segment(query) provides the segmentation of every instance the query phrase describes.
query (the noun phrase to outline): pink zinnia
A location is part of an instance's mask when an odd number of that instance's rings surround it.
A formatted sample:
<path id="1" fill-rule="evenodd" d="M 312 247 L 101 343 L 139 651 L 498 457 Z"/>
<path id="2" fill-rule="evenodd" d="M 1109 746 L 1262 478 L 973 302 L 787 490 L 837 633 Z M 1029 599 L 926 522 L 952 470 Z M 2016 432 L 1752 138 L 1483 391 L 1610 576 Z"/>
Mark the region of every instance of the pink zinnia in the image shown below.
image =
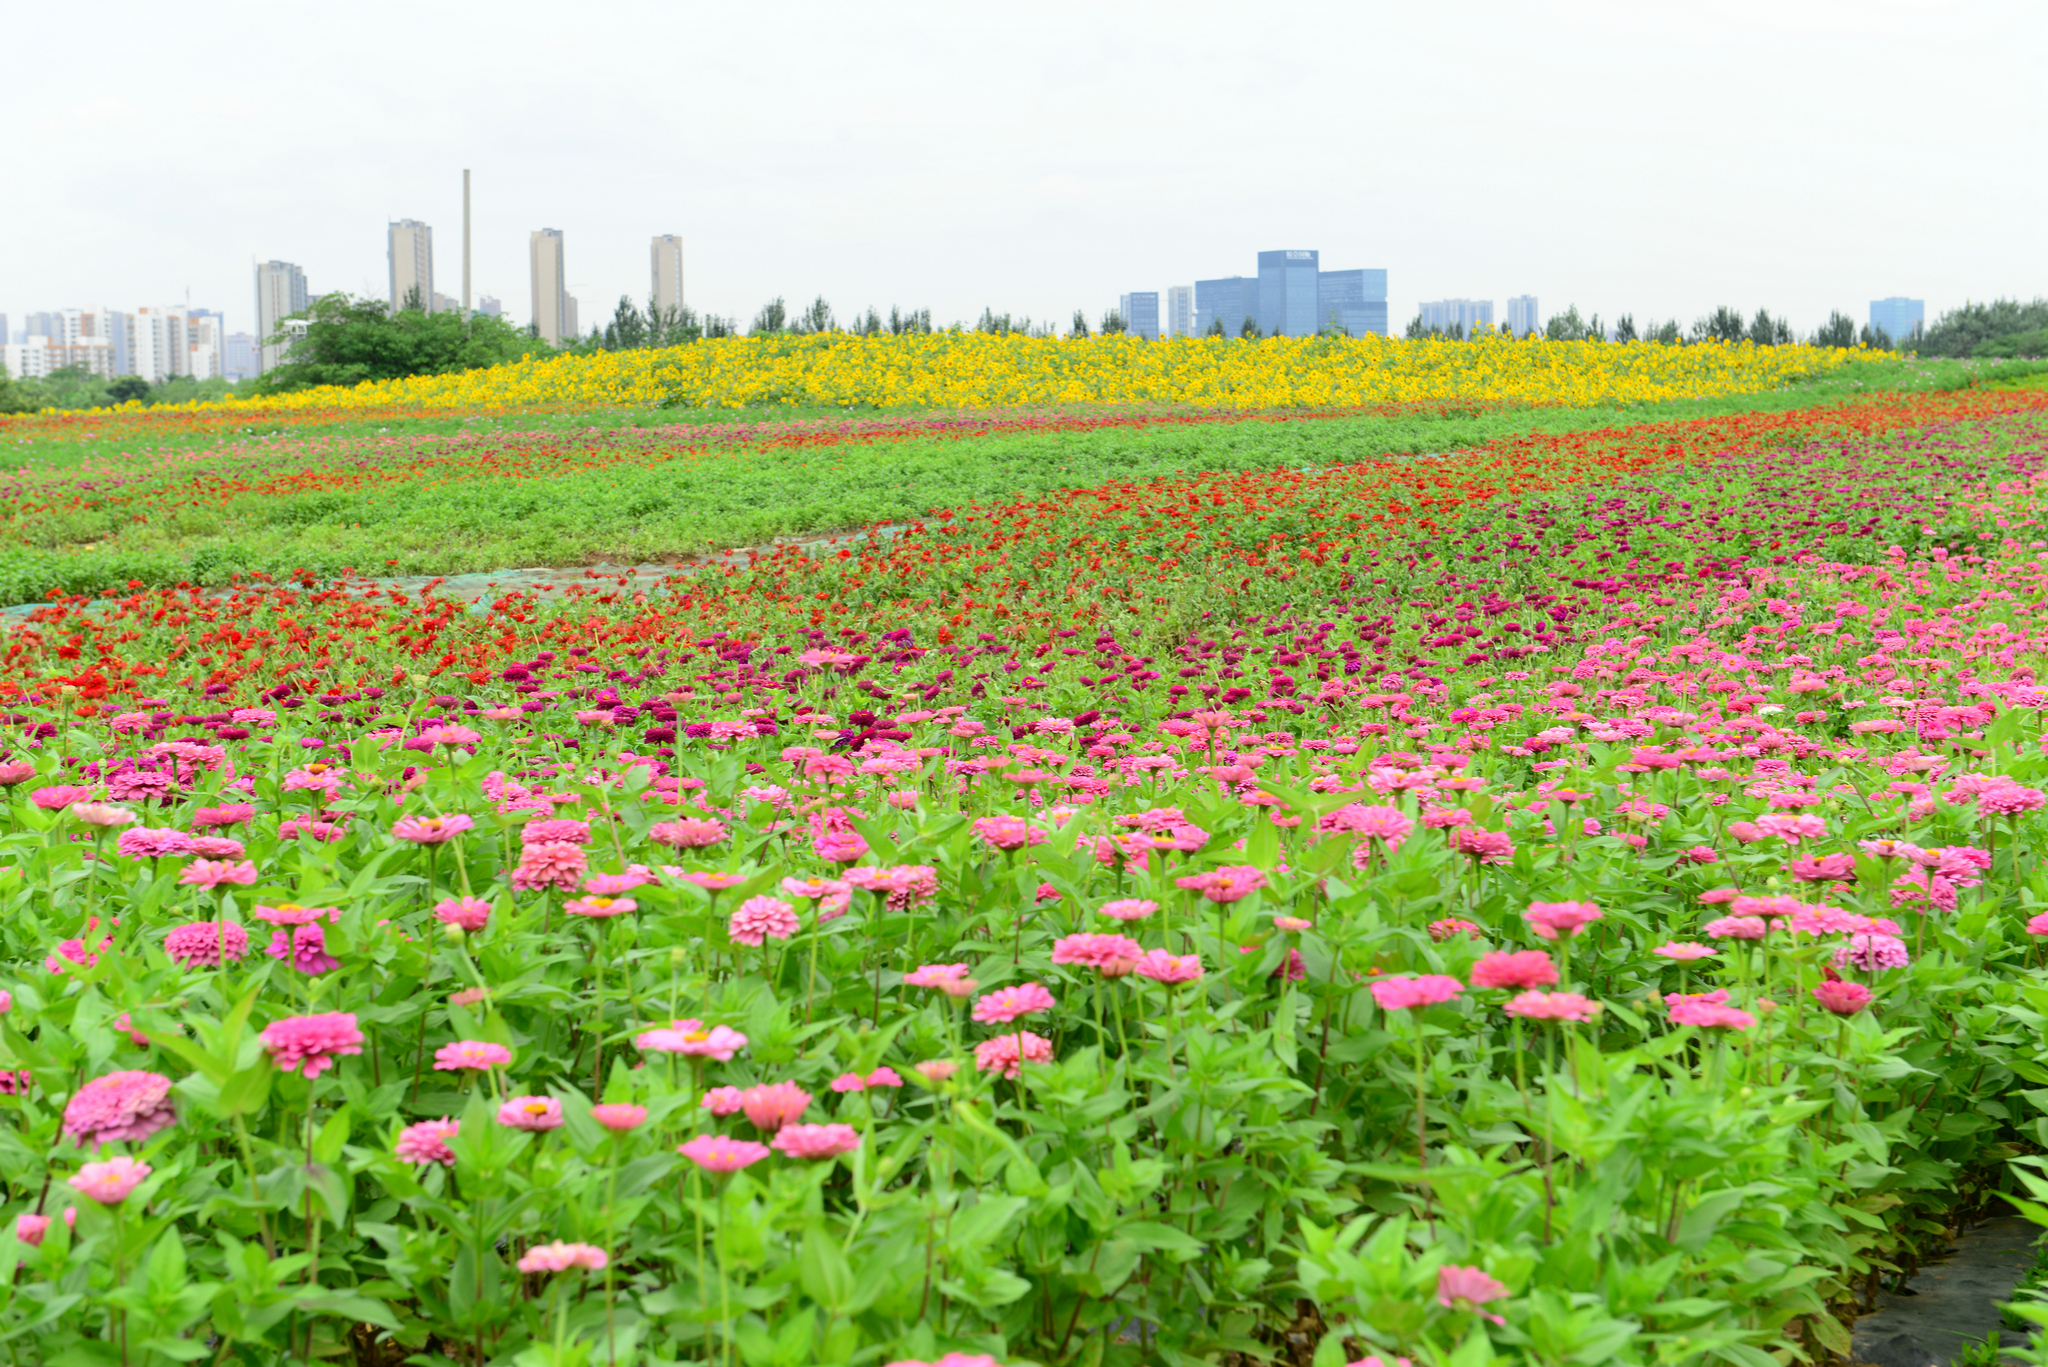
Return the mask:
<path id="1" fill-rule="evenodd" d="M 791 1081 L 760 1085 L 747 1089 L 742 1094 L 742 1107 L 748 1119 L 757 1129 L 773 1131 L 796 1120 L 810 1104 L 812 1095 Z"/>
<path id="2" fill-rule="evenodd" d="M 567 818 L 545 818 L 527 822 L 521 829 L 521 840 L 523 845 L 546 843 L 568 843 L 580 846 L 587 844 L 591 837 L 589 822 Z"/>
<path id="3" fill-rule="evenodd" d="M 484 928 L 493 910 L 492 904 L 482 897 L 466 896 L 443 899 L 435 905 L 433 913 L 436 919 L 446 924 L 458 926 L 466 932 L 475 932 Z"/>
<path id="4" fill-rule="evenodd" d="M 721 1086 L 708 1089 L 700 1100 L 700 1107 L 718 1116 L 726 1116 L 738 1113 L 744 1106 L 744 1093 L 736 1086 Z"/>
<path id="5" fill-rule="evenodd" d="M 2048 936 L 2048 911 L 2036 915 L 2029 919 L 2025 927 L 2026 933 L 2036 936 Z"/>
<path id="6" fill-rule="evenodd" d="M 1879 933 L 1859 933 L 1851 935 L 1849 945 L 1837 949 L 1834 956 L 1834 967 L 1839 970 L 1852 965 L 1865 972 L 1904 967 L 1910 963 L 1910 955 L 1903 940 L 1894 935 Z"/>
<path id="7" fill-rule="evenodd" d="M 313 924 L 324 918 L 337 923 L 342 915 L 338 907 L 309 907 L 291 903 L 285 903 L 275 907 L 258 905 L 253 912 L 256 919 L 275 926 L 299 926 Z"/>
<path id="8" fill-rule="evenodd" d="M 90 801 L 94 794 L 90 787 L 75 785 L 58 785 L 34 790 L 31 794 L 31 805 L 44 810 L 56 811 L 69 807 L 74 803 Z"/>
<path id="9" fill-rule="evenodd" d="M 1056 965 L 1079 965 L 1107 972 L 1112 966 L 1120 966 L 1126 974 L 1144 954 L 1143 946 L 1128 937 L 1117 934 L 1084 933 L 1062 937 L 1053 943 L 1052 962 Z"/>
<path id="10" fill-rule="evenodd" d="M 1768 934 L 1768 924 L 1763 918 L 1744 916 L 1730 916 L 1714 920 L 1703 927 L 1703 933 L 1713 939 L 1728 938 L 1746 940 L 1761 940 Z"/>
<path id="11" fill-rule="evenodd" d="M 904 986 L 944 989 L 951 983 L 967 979 L 969 975 L 969 966 L 964 963 L 922 965 L 903 977 Z"/>
<path id="12" fill-rule="evenodd" d="M 1413 1009 L 1448 1002 L 1463 992 L 1463 985 L 1457 978 L 1446 975 L 1427 974 L 1423 975 L 1395 975 L 1374 980 L 1369 988 L 1375 1000 L 1383 1010 Z"/>
<path id="13" fill-rule="evenodd" d="M 987 1024 L 1008 1023 L 1019 1018 L 1052 1010 L 1056 1004 L 1051 994 L 1042 986 L 1033 981 L 989 993 L 977 1000 L 973 1008 L 973 1020 Z"/>
<path id="14" fill-rule="evenodd" d="M 1471 985 L 1476 988 L 1516 990 L 1548 986 L 1560 980 L 1557 970 L 1549 955 L 1542 951 L 1493 951 L 1482 955 L 1470 971 Z"/>
<path id="15" fill-rule="evenodd" d="M 512 1060 L 511 1051 L 503 1045 L 481 1041 L 460 1041 L 440 1047 L 435 1053 L 435 1071 L 460 1071 L 464 1070 L 487 1071 L 494 1068 L 509 1066 Z"/>
<path id="16" fill-rule="evenodd" d="M 436 1163 L 451 1166 L 457 1159 L 445 1141 L 459 1133 L 459 1121 L 444 1118 L 419 1122 L 402 1129 L 394 1146 L 397 1157 L 404 1161 L 419 1164 Z"/>
<path id="17" fill-rule="evenodd" d="M 166 936 L 165 951 L 172 960 L 187 968 L 216 967 L 222 963 L 223 946 L 227 962 L 240 962 L 248 952 L 248 933 L 242 926 L 231 922 L 210 921 L 186 924 L 173 928 Z"/>
<path id="18" fill-rule="evenodd" d="M 1694 942 L 1672 942 L 1652 948 L 1651 953 L 1677 962 L 1689 962 L 1715 956 L 1720 952 L 1709 946 Z"/>
<path id="19" fill-rule="evenodd" d="M 157 858 L 181 856 L 195 852 L 193 839 L 177 829 L 134 827 L 124 831 L 117 837 L 116 846 L 118 854 L 128 858 Z"/>
<path id="20" fill-rule="evenodd" d="M 1007 1078 L 1015 1080 L 1021 1073 L 1020 1042 L 1022 1062 L 1051 1062 L 1052 1048 L 1050 1041 L 1030 1031 L 1005 1033 L 975 1046 L 974 1055 L 977 1068 L 984 1072 L 1000 1072 Z"/>
<path id="21" fill-rule="evenodd" d="M 1601 911 L 1593 902 L 1532 903 L 1524 915 L 1537 935 L 1546 940 L 1556 940 L 1561 934 L 1568 937 L 1574 934 L 1585 925 L 1604 918 Z"/>
<path id="22" fill-rule="evenodd" d="M 275 931 L 265 951 L 269 957 L 287 961 L 298 971 L 311 975 L 323 974 L 340 967 L 340 961 L 326 952 L 324 931 L 320 926 L 308 924 Z"/>
<path id="23" fill-rule="evenodd" d="M 501 1105 L 497 1113 L 498 1122 L 511 1128 L 534 1132 L 542 1132 L 559 1128 L 564 1122 L 561 1103 L 554 1098 L 528 1095 L 511 1098 Z"/>
<path id="24" fill-rule="evenodd" d="M 766 1158 L 771 1151 L 767 1146 L 753 1141 L 737 1140 L 714 1135 L 699 1135 L 678 1146 L 677 1152 L 707 1171 L 718 1173 L 736 1172 Z"/>
<path id="25" fill-rule="evenodd" d="M 637 911 L 637 902 L 630 898 L 602 896 L 587 896 L 566 901 L 563 907 L 564 913 L 594 919 L 606 919 Z"/>
<path id="26" fill-rule="evenodd" d="M 646 1121 L 649 1112 L 647 1107 L 626 1103 L 600 1103 L 591 1107 L 591 1117 L 603 1127 L 616 1133 L 628 1132 Z"/>
<path id="27" fill-rule="evenodd" d="M 420 845 L 437 845 L 451 840 L 474 827 L 474 818 L 463 814 L 401 817 L 391 828 L 392 835 L 399 839 Z"/>
<path id="28" fill-rule="evenodd" d="M 539 1245 L 531 1249 L 517 1261 L 517 1269 L 523 1273 L 555 1273 L 573 1270 L 603 1270 L 608 1264 L 608 1256 L 605 1251 L 589 1244 L 564 1242 L 558 1240 L 549 1244 Z"/>
<path id="29" fill-rule="evenodd" d="M 111 1142 L 140 1142 L 175 1123 L 176 1116 L 169 1098 L 171 1079 L 146 1071 L 126 1071 L 109 1074 L 85 1083 L 70 1099 L 64 1111 L 63 1132 L 82 1147 L 92 1147 Z"/>
<path id="30" fill-rule="evenodd" d="M 310 1080 L 332 1066 L 336 1057 L 342 1055 L 360 1055 L 363 1051 L 364 1039 L 353 1013 L 325 1013 L 284 1018 L 262 1030 L 260 1038 L 276 1066 L 286 1072 L 298 1071 L 303 1064 L 303 1075 Z"/>
<path id="31" fill-rule="evenodd" d="M 672 821 L 653 824 L 648 831 L 648 837 L 656 843 L 679 848 L 703 848 L 718 844 L 727 838 L 727 829 L 720 821 L 694 818 L 685 818 Z"/>
<path id="32" fill-rule="evenodd" d="M 1502 1007 L 1507 1014 L 1533 1020 L 1554 1020 L 1574 1022 L 1590 1021 L 1601 1009 L 1599 1005 L 1581 994 L 1570 992 L 1549 992 L 1530 990 L 1512 998 Z"/>
<path id="33" fill-rule="evenodd" d="M 1426 929 L 1433 942 L 1445 942 L 1461 934 L 1475 940 L 1482 940 L 1486 937 L 1483 929 L 1475 923 L 1461 918 L 1446 918 L 1430 923 Z"/>
<path id="34" fill-rule="evenodd" d="M 1139 976 L 1170 986 L 1201 980 L 1206 973 L 1198 954 L 1176 956 L 1163 949 L 1153 949 L 1140 958 L 1133 971 Z"/>
<path id="35" fill-rule="evenodd" d="M 757 947 L 763 944 L 765 939 L 789 940 L 799 931 L 800 922 L 789 902 L 766 896 L 757 896 L 746 900 L 733 910 L 729 923 L 729 935 L 734 943 Z"/>
<path id="36" fill-rule="evenodd" d="M 1676 1024 L 1713 1028 L 1748 1030 L 1756 1024 L 1756 1018 L 1745 1011 L 1718 1003 L 1686 998 L 1669 1007 L 1670 1019 Z"/>
<path id="37" fill-rule="evenodd" d="M 1829 1012 L 1843 1016 L 1854 1015 L 1867 1008 L 1875 995 L 1869 989 L 1861 984 L 1835 979 L 1824 981 L 1812 990 L 1813 997 Z"/>
<path id="38" fill-rule="evenodd" d="M 1131 921 L 1143 919 L 1150 916 L 1158 910 L 1158 903 L 1143 899 L 1119 899 L 1106 903 L 1099 909 L 1101 914 L 1120 921 Z"/>
<path id="39" fill-rule="evenodd" d="M 992 847 L 1007 853 L 1042 843 L 1048 838 L 1048 833 L 1020 817 L 1009 814 L 977 819 L 973 824 L 973 833 Z"/>
<path id="40" fill-rule="evenodd" d="M 1497 1324 L 1506 1324 L 1504 1317 L 1478 1310 L 1479 1306 L 1509 1295 L 1509 1288 L 1477 1267 L 1445 1265 L 1438 1269 L 1438 1303 L 1446 1308 L 1474 1312 Z"/>
<path id="41" fill-rule="evenodd" d="M 828 863 L 851 864 L 867 854 L 869 847 L 864 837 L 854 831 L 837 831 L 828 829 L 816 833 L 813 837 L 813 849 L 818 858 Z"/>
<path id="42" fill-rule="evenodd" d="M 729 1061 L 737 1051 L 746 1047 L 748 1040 L 745 1035 L 724 1025 L 707 1027 L 702 1021 L 693 1018 L 673 1021 L 667 1026 L 644 1032 L 635 1037 L 635 1046 L 646 1052 L 660 1052 L 712 1058 L 721 1062 Z"/>
<path id="43" fill-rule="evenodd" d="M 70 1185 L 88 1198 L 102 1205 L 117 1205 L 150 1175 L 153 1168 L 125 1155 L 103 1161 L 84 1164 L 75 1175 L 68 1179 Z"/>
<path id="44" fill-rule="evenodd" d="M 581 847 L 567 842 L 552 841 L 524 846 L 511 877 L 513 887 L 523 892 L 550 889 L 573 891 L 587 870 L 587 857 Z"/>
<path id="45" fill-rule="evenodd" d="M 179 880 L 180 885 L 210 889 L 225 885 L 251 886 L 257 881 L 257 871 L 254 863 L 249 861 L 235 862 L 224 860 L 196 859 L 182 870 Z"/>
<path id="46" fill-rule="evenodd" d="M 1203 874 L 1175 878 L 1176 885 L 1199 893 L 1210 901 L 1218 903 L 1233 903 L 1264 887 L 1267 882 L 1267 875 L 1256 866 L 1226 866 Z"/>
<path id="47" fill-rule="evenodd" d="M 791 1158 L 814 1160 L 830 1158 L 860 1147 L 860 1134 L 850 1125 L 834 1123 L 830 1124 L 793 1124 L 781 1128 L 770 1142 L 771 1147 Z"/>

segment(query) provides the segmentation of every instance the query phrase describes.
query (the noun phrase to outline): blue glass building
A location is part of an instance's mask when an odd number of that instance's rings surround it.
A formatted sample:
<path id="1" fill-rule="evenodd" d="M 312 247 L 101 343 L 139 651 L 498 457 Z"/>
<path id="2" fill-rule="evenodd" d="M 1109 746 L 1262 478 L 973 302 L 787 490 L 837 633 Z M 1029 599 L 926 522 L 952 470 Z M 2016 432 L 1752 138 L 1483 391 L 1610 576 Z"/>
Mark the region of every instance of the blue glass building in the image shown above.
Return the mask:
<path id="1" fill-rule="evenodd" d="M 1333 327 L 1353 337 L 1371 334 L 1386 335 L 1388 328 L 1387 273 L 1383 268 L 1319 272 L 1317 314 L 1319 331 Z"/>
<path id="2" fill-rule="evenodd" d="M 1924 301 L 1899 296 L 1870 302 L 1869 324 L 1873 329 L 1881 330 L 1896 344 L 1910 339 L 1921 330 L 1924 320 Z"/>
<path id="3" fill-rule="evenodd" d="M 1195 285 L 1195 332 L 1197 336 L 1207 335 L 1219 319 L 1225 336 L 1234 337 L 1240 336 L 1246 316 L 1258 318 L 1259 281 L 1255 278 L 1236 276 L 1209 280 L 1198 280 Z"/>
<path id="4" fill-rule="evenodd" d="M 1194 288 L 1194 327 L 1196 335 L 1207 335 L 1218 321 L 1227 337 L 1240 337 L 1246 318 L 1252 318 L 1264 336 L 1310 337 L 1335 326 L 1351 336 L 1388 334 L 1387 271 L 1383 269 L 1320 270 L 1319 251 L 1299 249 L 1258 252 L 1258 275 L 1198 280 Z"/>
<path id="5" fill-rule="evenodd" d="M 1319 331 L 1319 253 L 1314 250 L 1278 250 L 1258 252 L 1258 319 L 1261 332 L 1267 336 L 1306 337 Z"/>
<path id="6" fill-rule="evenodd" d="M 1157 341 L 1160 334 L 1160 297 L 1157 291 L 1131 293 L 1120 296 L 1119 311 L 1125 321 L 1126 333 Z"/>

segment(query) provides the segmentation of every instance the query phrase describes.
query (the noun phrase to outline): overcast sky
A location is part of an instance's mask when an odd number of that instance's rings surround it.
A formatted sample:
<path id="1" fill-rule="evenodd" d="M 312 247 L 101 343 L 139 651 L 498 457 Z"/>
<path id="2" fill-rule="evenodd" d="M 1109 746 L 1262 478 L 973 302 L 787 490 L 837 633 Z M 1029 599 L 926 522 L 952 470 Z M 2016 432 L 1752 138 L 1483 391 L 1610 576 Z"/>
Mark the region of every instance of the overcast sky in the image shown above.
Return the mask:
<path id="1" fill-rule="evenodd" d="M 1968 298 L 2048 295 L 2048 3 L 1957 0 L 1625 0 L 1621 3 L 1171 3 L 921 0 L 407 3 L 214 0 L 188 5 L 113 3 L 10 8 L 6 210 L 0 213 L 0 305 L 17 331 L 26 310 L 193 302 L 253 327 L 252 259 L 300 263 L 313 290 L 387 294 L 386 223 L 411 216 L 434 226 L 438 290 L 461 293 L 461 169 L 474 170 L 474 289 L 530 319 L 528 231 L 559 227 L 585 329 L 626 293 L 645 300 L 651 235 L 683 234 L 689 304 L 745 321 L 769 296 L 828 298 L 843 320 L 867 306 L 929 307 L 939 322 L 1000 310 L 1065 321 L 1081 306 L 1093 320 L 1123 293 L 1253 270 L 1258 249 L 1318 248 L 1325 268 L 1386 267 L 1396 330 L 1423 299 L 1537 294 L 1543 308 L 1689 320 L 1721 303 L 1786 313 L 1800 330 L 1893 293 L 1925 298 L 1929 317 Z"/>

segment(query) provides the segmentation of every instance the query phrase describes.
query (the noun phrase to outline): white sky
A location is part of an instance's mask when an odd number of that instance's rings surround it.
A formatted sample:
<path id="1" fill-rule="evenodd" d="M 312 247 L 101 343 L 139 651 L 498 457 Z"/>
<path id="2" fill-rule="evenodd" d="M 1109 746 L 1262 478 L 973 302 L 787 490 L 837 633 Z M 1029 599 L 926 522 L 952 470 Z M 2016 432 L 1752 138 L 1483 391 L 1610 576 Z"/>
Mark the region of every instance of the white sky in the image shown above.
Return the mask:
<path id="1" fill-rule="evenodd" d="M 438 290 L 460 295 L 460 170 L 475 171 L 474 286 L 529 319 L 528 230 L 559 227 L 585 330 L 626 293 L 645 300 L 651 235 L 684 234 L 689 303 L 746 321 L 767 297 L 828 298 L 843 320 L 868 305 L 928 306 L 940 323 L 994 308 L 1065 322 L 1079 305 L 1095 320 L 1121 293 L 1254 270 L 1260 248 L 1317 247 L 1325 268 L 1387 267 L 1396 330 L 1423 298 L 1540 296 L 1542 308 L 1689 320 L 1721 303 L 1788 314 L 1800 330 L 1891 293 L 1926 298 L 1929 317 L 1967 298 L 2048 295 L 2048 5 L 2039 0 L 1634 0 L 1562 3 L 913 0 L 408 3 L 214 0 L 178 5 L 115 2 L 10 9 L 6 209 L 0 213 L 0 307 L 17 331 L 27 310 L 194 302 L 253 327 L 252 257 L 300 263 L 313 289 L 386 294 L 385 224 L 409 216 L 434 225 Z"/>

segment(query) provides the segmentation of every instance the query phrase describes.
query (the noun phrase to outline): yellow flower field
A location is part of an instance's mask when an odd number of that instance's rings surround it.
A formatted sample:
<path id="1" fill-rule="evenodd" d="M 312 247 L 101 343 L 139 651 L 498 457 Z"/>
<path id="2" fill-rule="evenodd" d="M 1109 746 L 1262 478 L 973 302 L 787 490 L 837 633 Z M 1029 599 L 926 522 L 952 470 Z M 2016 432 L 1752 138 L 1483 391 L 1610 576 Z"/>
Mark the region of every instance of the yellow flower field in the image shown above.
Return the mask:
<path id="1" fill-rule="evenodd" d="M 840 333 L 720 339 L 667 349 L 561 356 L 475 371 L 192 406 L 196 409 L 273 410 L 407 406 L 475 411 L 673 404 L 729 408 L 767 405 L 986 408 L 1027 405 L 1176 404 L 1225 409 L 1322 408 L 1459 400 L 1552 405 L 1639 403 L 1760 391 L 1839 368 L 1857 352 L 1801 346 L 1756 347 L 1746 343 L 1675 346 L 1515 340 L 1499 334 L 1471 342 L 1385 339 L 1179 339 L 1157 343 L 1124 336 L 1071 339 L 948 333 L 871 337 Z"/>

